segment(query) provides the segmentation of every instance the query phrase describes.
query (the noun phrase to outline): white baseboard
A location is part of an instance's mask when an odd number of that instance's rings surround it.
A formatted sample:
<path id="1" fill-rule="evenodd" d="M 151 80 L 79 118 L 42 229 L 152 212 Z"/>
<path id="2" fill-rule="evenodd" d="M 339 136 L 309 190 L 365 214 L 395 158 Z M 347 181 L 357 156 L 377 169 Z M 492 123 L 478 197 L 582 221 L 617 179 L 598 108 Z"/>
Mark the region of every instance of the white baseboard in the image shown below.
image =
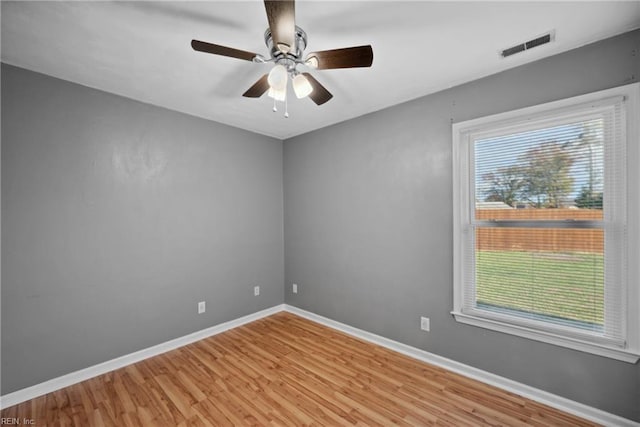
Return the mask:
<path id="1" fill-rule="evenodd" d="M 126 355 L 77 371 L 8 394 L 0 397 L 0 410 L 80 382 L 166 352 L 203 339 L 268 316 L 284 310 L 284 305 L 282 304 L 204 329 L 145 349 Z"/>
<path id="2" fill-rule="evenodd" d="M 353 327 L 293 306 L 285 304 L 284 310 L 366 341 L 376 344 L 424 362 L 438 366 L 462 375 L 516 394 L 560 410 L 606 426 L 627 427 L 640 427 L 639 423 L 539 389 L 451 360 L 408 345 Z"/>
<path id="3" fill-rule="evenodd" d="M 465 376 L 500 388 L 519 395 L 606 426 L 629 427 L 640 427 L 639 423 L 618 416 L 526 385 L 419 349 L 336 321 L 287 304 L 282 304 L 254 313 L 169 341 L 44 382 L 0 397 L 0 410 L 60 389 L 186 345 L 268 316 L 283 311 L 292 313 L 356 337 L 417 359 L 449 370 Z"/>

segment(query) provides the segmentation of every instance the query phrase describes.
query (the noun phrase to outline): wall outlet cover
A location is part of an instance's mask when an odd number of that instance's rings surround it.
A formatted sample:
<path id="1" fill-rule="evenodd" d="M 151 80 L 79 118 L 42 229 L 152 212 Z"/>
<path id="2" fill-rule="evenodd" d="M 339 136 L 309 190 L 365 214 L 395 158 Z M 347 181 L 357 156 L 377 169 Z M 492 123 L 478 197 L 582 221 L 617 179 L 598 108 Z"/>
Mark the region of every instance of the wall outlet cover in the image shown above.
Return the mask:
<path id="1" fill-rule="evenodd" d="M 298 291 L 298 285 L 294 283 L 293 285 L 292 283 L 292 291 L 293 293 L 297 293 Z"/>
<path id="2" fill-rule="evenodd" d="M 425 331 L 430 331 L 430 319 L 426 317 L 421 317 L 421 329 Z"/>
<path id="3" fill-rule="evenodd" d="M 204 301 L 200 301 L 202 302 L 198 302 L 198 314 L 201 314 L 205 312 L 206 310 L 206 302 Z"/>
<path id="4" fill-rule="evenodd" d="M 254 289 L 254 296 L 259 296 L 260 294 L 260 288 L 259 286 L 255 286 Z"/>

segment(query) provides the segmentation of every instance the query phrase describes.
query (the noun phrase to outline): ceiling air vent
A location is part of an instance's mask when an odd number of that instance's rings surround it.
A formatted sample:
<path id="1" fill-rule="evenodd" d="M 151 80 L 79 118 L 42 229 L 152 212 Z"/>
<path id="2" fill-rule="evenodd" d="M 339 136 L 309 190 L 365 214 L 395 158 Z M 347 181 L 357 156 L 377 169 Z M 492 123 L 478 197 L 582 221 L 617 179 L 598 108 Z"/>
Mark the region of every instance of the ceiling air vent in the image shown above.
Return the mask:
<path id="1" fill-rule="evenodd" d="M 553 41 L 554 37 L 554 31 L 551 31 L 543 35 L 528 41 L 519 44 L 505 49 L 500 52 L 501 57 L 505 58 L 524 51 Z"/>

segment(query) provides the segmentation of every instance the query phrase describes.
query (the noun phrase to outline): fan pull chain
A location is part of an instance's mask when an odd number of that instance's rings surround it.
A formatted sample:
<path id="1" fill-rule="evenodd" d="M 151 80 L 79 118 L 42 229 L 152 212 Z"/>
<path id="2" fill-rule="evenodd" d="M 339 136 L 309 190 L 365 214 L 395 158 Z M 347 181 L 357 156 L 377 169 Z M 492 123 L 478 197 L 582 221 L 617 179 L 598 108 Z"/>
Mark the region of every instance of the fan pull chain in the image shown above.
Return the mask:
<path id="1" fill-rule="evenodd" d="M 288 107 L 288 103 L 287 99 L 288 99 L 285 95 L 285 112 L 284 116 L 285 118 L 289 118 Z"/>
<path id="2" fill-rule="evenodd" d="M 273 105 L 273 112 L 277 112 L 277 109 L 276 100 L 274 96 Z"/>

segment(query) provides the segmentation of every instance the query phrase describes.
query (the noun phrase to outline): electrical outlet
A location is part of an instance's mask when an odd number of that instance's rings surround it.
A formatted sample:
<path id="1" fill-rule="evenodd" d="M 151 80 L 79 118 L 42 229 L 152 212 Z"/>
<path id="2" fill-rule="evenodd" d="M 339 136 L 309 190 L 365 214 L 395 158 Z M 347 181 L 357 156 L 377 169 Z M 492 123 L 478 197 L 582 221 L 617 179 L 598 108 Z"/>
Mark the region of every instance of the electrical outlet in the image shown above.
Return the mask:
<path id="1" fill-rule="evenodd" d="M 198 314 L 201 314 L 205 312 L 206 310 L 206 302 L 204 301 L 202 301 L 198 303 Z"/>
<path id="2" fill-rule="evenodd" d="M 292 291 L 293 293 L 297 293 L 298 291 L 298 285 L 294 283 L 293 285 L 292 283 Z"/>
<path id="3" fill-rule="evenodd" d="M 426 317 L 421 317 L 421 329 L 425 331 L 430 331 L 430 319 Z"/>
<path id="4" fill-rule="evenodd" d="M 260 294 L 260 288 L 259 286 L 255 286 L 254 289 L 254 296 L 259 296 Z"/>

